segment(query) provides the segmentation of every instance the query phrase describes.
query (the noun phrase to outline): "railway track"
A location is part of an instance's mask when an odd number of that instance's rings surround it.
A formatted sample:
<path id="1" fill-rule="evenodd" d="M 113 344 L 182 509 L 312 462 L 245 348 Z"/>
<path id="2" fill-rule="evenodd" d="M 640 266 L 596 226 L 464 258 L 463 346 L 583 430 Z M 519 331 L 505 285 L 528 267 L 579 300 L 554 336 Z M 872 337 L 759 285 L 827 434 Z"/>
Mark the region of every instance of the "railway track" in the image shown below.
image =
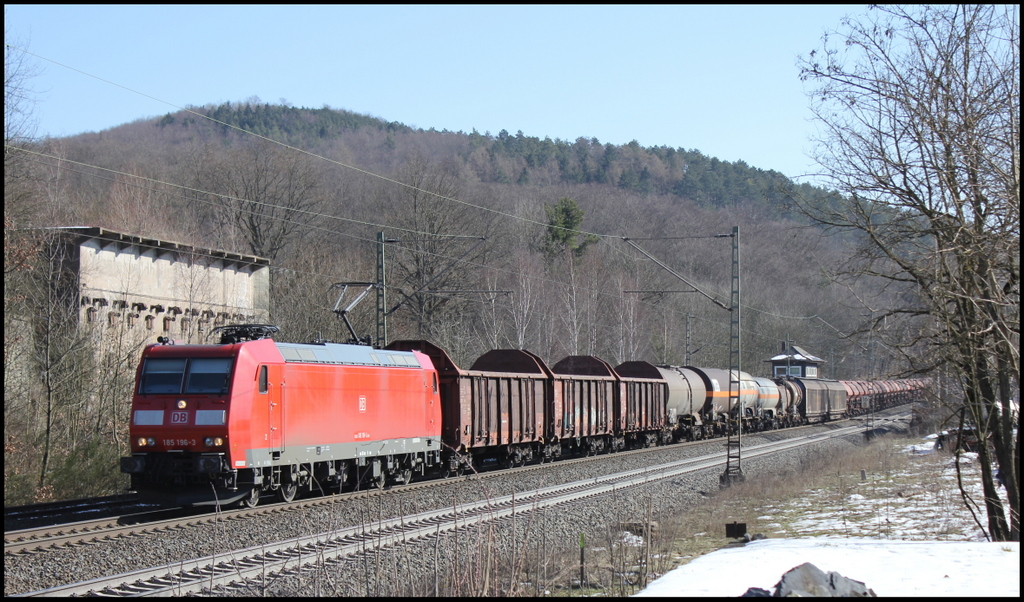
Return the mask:
<path id="1" fill-rule="evenodd" d="M 79 500 L 14 508 L 24 515 L 32 515 L 40 505 L 49 518 L 43 526 L 9 531 L 5 529 L 5 555 L 39 553 L 64 547 L 87 545 L 121 537 L 164 532 L 224 520 L 241 520 L 266 514 L 295 511 L 318 506 L 352 501 L 371 496 L 386 494 L 389 490 L 370 489 L 316 498 L 308 498 L 288 503 L 262 505 L 253 509 L 227 509 L 216 511 L 203 508 L 188 509 L 166 508 L 136 511 L 140 506 L 133 494 L 97 499 L 102 503 L 95 505 L 88 504 L 92 500 Z M 74 517 L 91 512 L 100 512 L 103 507 L 114 508 L 119 503 L 125 503 L 128 513 L 87 520 L 54 523 L 62 507 Z M 610 456 L 603 454 L 559 461 L 553 464 L 536 464 L 513 469 L 520 474 L 570 466 L 574 464 L 600 461 Z M 395 491 L 410 492 L 425 488 L 445 486 L 451 479 L 433 479 L 403 486 Z M 486 470 L 473 475 L 469 478 L 484 479 L 508 475 L 508 470 Z M 619 452 L 613 455 L 620 457 L 666 449 L 662 446 Z M 682 443 L 677 445 L 698 445 L 720 440 L 714 439 Z M 811 428 L 815 425 L 806 425 L 786 430 L 792 433 Z M 832 424 L 838 425 L 844 422 L 857 423 L 856 418 Z"/>
<path id="2" fill-rule="evenodd" d="M 179 595 L 206 592 L 219 587 L 230 589 L 245 587 L 245 583 L 298 572 L 305 565 L 364 554 L 392 545 L 428 537 L 436 537 L 488 521 L 502 521 L 543 509 L 724 465 L 725 451 L 476 502 L 460 504 L 444 509 L 330 531 L 166 565 L 23 594 L 35 596 L 101 595 L 108 596 L 157 595 Z M 752 459 L 809 445 L 832 438 L 863 433 L 863 425 L 852 424 L 827 431 L 744 448 L 744 458 Z M 902 416 L 894 418 L 876 418 L 876 422 L 906 419 Z"/>
<path id="3" fill-rule="evenodd" d="M 155 505 L 142 503 L 135 493 L 42 503 L 10 507 L 4 509 L 4 531 L 8 531 L 69 522 L 74 517 L 81 517 L 80 520 L 113 516 L 135 512 Z"/>

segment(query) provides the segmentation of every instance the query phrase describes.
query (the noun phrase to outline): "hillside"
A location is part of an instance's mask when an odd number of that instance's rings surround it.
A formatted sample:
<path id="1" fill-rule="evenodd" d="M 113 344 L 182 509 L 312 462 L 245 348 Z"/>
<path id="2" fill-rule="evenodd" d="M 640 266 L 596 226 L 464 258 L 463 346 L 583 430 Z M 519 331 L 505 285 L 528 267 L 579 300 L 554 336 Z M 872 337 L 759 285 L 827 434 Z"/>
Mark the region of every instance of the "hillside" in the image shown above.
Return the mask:
<path id="1" fill-rule="evenodd" d="M 634 142 L 624 145 L 603 144 L 595 138 L 579 138 L 574 141 L 527 136 L 520 130 L 514 136 L 505 130 L 486 134 L 414 129 L 400 123 L 331 108 L 310 109 L 268 104 L 227 103 L 193 109 L 214 121 L 209 123 L 183 110 L 136 124 L 160 128 L 164 143 L 190 139 L 236 141 L 239 133 L 234 128 L 314 152 L 337 150 L 346 147 L 354 151 L 389 151 L 396 155 L 400 140 L 414 147 L 422 145 L 431 155 L 452 156 L 473 166 L 473 174 L 483 183 L 518 185 L 603 184 L 642 195 L 666 194 L 713 207 L 763 205 L 785 216 L 784 190 L 791 182 L 779 172 L 759 169 L 740 161 L 734 163 L 707 156 L 696 150 L 675 149 L 666 146 L 645 148 Z M 139 127 L 123 126 L 104 133 L 110 137 L 123 130 L 129 137 L 149 138 Z M 369 156 L 368 170 L 394 168 L 393 163 Z M 361 147 L 352 137 L 359 132 L 368 133 L 376 144 Z M 826 191 L 807 185 L 802 190 L 805 195 L 825 197 Z"/>
<path id="2" fill-rule="evenodd" d="M 199 107 L 98 132 L 42 142 L 46 152 L 80 164 L 43 175 L 58 180 L 65 200 L 48 199 L 50 208 L 27 219 L 40 225 L 86 223 L 202 246 L 262 255 L 285 270 L 275 280 L 290 296 L 274 298 L 290 310 L 279 318 L 289 336 L 301 341 L 326 332 L 342 340 L 326 291 L 332 282 L 374 277 L 376 232 L 416 232 L 421 238 L 390 253 L 389 280 L 395 298 L 409 301 L 393 318 L 395 335 L 433 338 L 454 346 L 462 359 L 496 344 L 533 348 L 555 360 L 567 353 L 593 353 L 617 360 L 638 356 L 675 363 L 687 360 L 684 321 L 687 312 L 698 318 L 690 328 L 692 357 L 710 364 L 725 360 L 727 315 L 689 295 L 623 294 L 629 290 L 681 290 L 677 279 L 616 240 L 621 237 L 674 239 L 648 242 L 649 250 L 724 299 L 728 296 L 729 244 L 691 238 L 726 232 L 740 224 L 745 255 L 745 302 L 761 307 L 770 314 L 748 313 L 752 373 L 786 335 L 835 358 L 835 333 L 816 325 L 767 325 L 769 314 L 818 315 L 847 333 L 857 327 L 844 308 L 821 306 L 822 297 L 838 294 L 820 276 L 821 266 L 840 259 L 835 241 L 822 246 L 819 232 L 788 214 L 785 199 L 794 192 L 826 203 L 828 192 L 808 185 L 797 186 L 777 172 L 708 157 L 693 149 L 604 144 L 595 139 L 553 140 L 518 134 L 423 130 L 345 111 L 250 103 L 229 103 Z M 547 225 L 558 202 L 570 199 L 580 207 L 582 221 L 568 226 L 609 236 L 569 262 L 551 251 Z M 430 291 L 513 290 L 511 297 L 471 293 L 442 296 L 416 293 L 436 273 Z M 469 247 L 453 233 L 487 237 L 487 244 L 460 259 Z M 360 329 L 372 330 L 371 306 L 356 310 Z M 628 314 L 635 328 L 625 335 L 619 317 Z M 530 297 L 523 294 L 523 286 L 538 288 Z"/>
<path id="3" fill-rule="evenodd" d="M 97 133 L 43 141 L 44 152 L 75 162 L 60 170 L 43 168 L 45 208 L 25 220 L 38 225 L 85 224 L 268 257 L 277 268 L 274 302 L 282 305 L 275 318 L 295 340 L 348 337 L 331 313 L 330 283 L 374 277 L 376 233 L 412 240 L 389 251 L 390 298 L 407 302 L 392 318 L 394 336 L 430 337 L 451 347 L 462 361 L 494 346 L 526 347 L 555 361 L 566 354 L 596 354 L 614 362 L 636 357 L 666 362 L 702 361 L 710 366 L 726 362 L 728 315 L 694 295 L 622 292 L 630 290 L 677 291 L 688 287 L 618 240 L 623 236 L 645 240 L 646 249 L 721 299 L 728 299 L 730 244 L 703 238 L 742 227 L 745 303 L 761 311 L 747 313 L 750 372 L 762 373 L 761 363 L 787 336 L 835 360 L 835 374 L 857 372 L 863 365 L 843 367 L 847 351 L 836 350 L 834 330 L 804 321 L 781 323 L 771 315 L 818 316 L 846 333 L 858 326 L 843 306 L 853 302 L 822 278 L 820 269 L 842 257 L 836 238 L 822 245 L 822 233 L 793 217 L 786 207 L 787 194 L 827 200 L 828 192 L 806 185 L 796 186 L 780 173 L 706 156 L 694 149 L 603 144 L 596 139 L 552 140 L 501 131 L 497 135 L 417 129 L 383 119 L 330 108 L 309 109 L 267 104 L 225 103 L 140 120 Z M 546 226 L 572 202 L 579 209 L 578 221 L 557 223 L 603 236 L 598 244 L 563 257 Z M 373 330 L 372 306 L 357 309 L 355 322 L 366 332 Z M 487 238 L 487 242 L 463 257 L 470 245 L 453 234 Z"/>
<path id="4" fill-rule="evenodd" d="M 767 374 L 766 360 L 787 340 L 823 357 L 825 377 L 854 378 L 896 372 L 901 366 L 865 341 L 846 337 L 866 322 L 859 297 L 900 294 L 836 285 L 824 272 L 848 257 L 856 240 L 830 235 L 787 214 L 786 194 L 827 197 L 826 191 L 792 185 L 782 174 L 710 158 L 694 150 L 604 144 L 582 138 L 572 142 L 517 135 L 424 130 L 344 111 L 230 103 L 140 120 L 97 133 L 39 141 L 5 158 L 5 358 L 25 369 L 5 371 L 8 436 L 4 451 L 17 460 L 5 465 L 5 503 L 106 494 L 125 486 L 114 467 L 126 440 L 132 369 L 114 375 L 88 367 L 95 356 L 119 368 L 136 365 L 141 350 L 128 339 L 100 339 L 71 328 L 57 341 L 26 331 L 39 310 L 76 312 L 53 301 L 46 275 L 56 266 L 37 261 L 39 226 L 97 226 L 150 238 L 264 257 L 270 261 L 270 321 L 281 328 L 280 341 L 349 340 L 350 332 L 331 310 L 339 301 L 337 283 L 376 280 L 379 234 L 385 236 L 387 339 L 430 339 L 464 368 L 489 349 L 516 348 L 533 351 L 551 365 L 569 355 L 594 355 L 614 365 L 630 360 L 715 367 L 728 366 L 730 314 L 718 305 L 730 300 L 733 227 L 740 227 L 743 369 L 753 375 Z M 378 335 L 374 295 L 369 295 L 348 315 L 359 337 Z M 17 453 L 49 437 L 60 451 L 54 454 Z M 59 381 L 29 377 L 16 381 L 16 375 L 60 374 Z M 52 370 L 37 368 L 43 361 L 57 361 Z M 695 293 L 689 282 L 716 300 Z"/>

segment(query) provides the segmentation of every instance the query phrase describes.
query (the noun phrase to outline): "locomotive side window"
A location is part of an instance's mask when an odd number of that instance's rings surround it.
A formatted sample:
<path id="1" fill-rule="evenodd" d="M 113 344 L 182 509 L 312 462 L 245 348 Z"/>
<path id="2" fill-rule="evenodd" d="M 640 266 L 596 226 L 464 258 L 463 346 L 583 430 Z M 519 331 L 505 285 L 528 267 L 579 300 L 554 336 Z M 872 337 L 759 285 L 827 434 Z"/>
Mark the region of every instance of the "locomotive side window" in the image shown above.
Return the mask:
<path id="1" fill-rule="evenodd" d="M 266 365 L 260 366 L 259 373 L 259 393 L 264 394 L 268 392 L 268 369 Z"/>
<path id="2" fill-rule="evenodd" d="M 147 359 L 144 365 L 139 394 L 169 394 L 180 393 L 186 364 L 186 359 Z"/>
<path id="3" fill-rule="evenodd" d="M 436 373 L 432 373 L 433 394 L 438 392 L 437 376 Z"/>
<path id="4" fill-rule="evenodd" d="M 185 393 L 198 394 L 214 394 L 226 392 L 228 388 L 230 370 L 233 358 L 193 358 L 190 362 L 190 368 Z"/>

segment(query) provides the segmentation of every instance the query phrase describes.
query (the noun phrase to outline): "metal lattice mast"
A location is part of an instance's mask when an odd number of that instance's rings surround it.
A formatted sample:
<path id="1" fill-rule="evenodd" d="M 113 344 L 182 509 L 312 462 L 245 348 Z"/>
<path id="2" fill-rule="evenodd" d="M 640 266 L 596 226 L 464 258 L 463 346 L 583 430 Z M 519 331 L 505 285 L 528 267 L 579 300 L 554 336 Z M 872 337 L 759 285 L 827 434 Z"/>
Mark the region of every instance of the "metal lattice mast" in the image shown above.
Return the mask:
<path id="1" fill-rule="evenodd" d="M 738 480 L 743 480 L 741 465 L 741 447 L 744 411 L 740 404 L 740 372 L 742 352 L 741 346 L 740 273 L 740 245 L 739 226 L 734 226 L 732 233 L 732 266 L 730 308 L 730 332 L 729 393 L 727 410 L 734 407 L 735 415 L 730 413 L 727 418 L 727 463 L 725 472 L 720 477 L 721 484 L 725 487 Z"/>
<path id="2" fill-rule="evenodd" d="M 694 316 L 688 313 L 686 315 L 686 332 L 684 358 L 684 366 L 691 366 L 691 359 L 690 347 L 691 339 L 691 320 Z"/>
<path id="3" fill-rule="evenodd" d="M 376 343 L 378 347 L 382 348 L 387 345 L 386 304 L 385 287 L 384 238 L 384 231 L 377 233 L 377 276 L 376 274 L 377 293 L 376 297 L 377 333 Z"/>

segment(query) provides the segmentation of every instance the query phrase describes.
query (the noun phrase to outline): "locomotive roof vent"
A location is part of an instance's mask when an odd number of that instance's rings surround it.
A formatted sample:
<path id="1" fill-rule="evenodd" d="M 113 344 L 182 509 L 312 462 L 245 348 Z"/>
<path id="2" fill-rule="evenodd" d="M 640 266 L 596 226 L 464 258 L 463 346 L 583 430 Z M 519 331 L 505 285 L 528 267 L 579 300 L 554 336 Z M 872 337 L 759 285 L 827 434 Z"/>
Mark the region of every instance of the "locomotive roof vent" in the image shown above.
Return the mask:
<path id="1" fill-rule="evenodd" d="M 279 327 L 273 325 L 257 324 L 237 324 L 217 327 L 211 331 L 211 335 L 218 332 L 220 333 L 220 344 L 231 344 L 268 338 L 280 331 Z"/>

